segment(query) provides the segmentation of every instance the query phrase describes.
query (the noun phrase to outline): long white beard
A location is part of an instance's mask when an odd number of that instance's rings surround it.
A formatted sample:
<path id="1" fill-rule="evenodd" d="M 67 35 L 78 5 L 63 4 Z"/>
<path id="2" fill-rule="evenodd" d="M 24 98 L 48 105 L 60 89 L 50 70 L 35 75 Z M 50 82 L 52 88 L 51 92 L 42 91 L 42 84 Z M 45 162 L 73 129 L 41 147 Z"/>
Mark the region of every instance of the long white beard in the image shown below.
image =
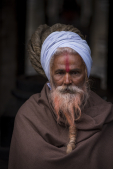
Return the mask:
<path id="1" fill-rule="evenodd" d="M 59 120 L 60 116 L 66 117 L 65 118 L 67 123 L 70 125 L 74 124 L 74 121 L 80 119 L 81 115 L 81 108 L 86 104 L 88 97 L 87 87 L 85 84 L 83 89 L 81 89 L 76 86 L 59 86 L 55 89 L 53 86 L 51 93 L 51 98 L 53 106 L 55 110 L 55 112 L 57 116 L 57 120 Z"/>
<path id="2" fill-rule="evenodd" d="M 88 97 L 88 93 L 87 86 L 88 85 L 84 84 L 83 89 L 81 89 L 76 86 L 58 86 L 56 89 L 53 84 L 50 96 L 51 100 L 52 103 L 55 110 L 55 112 L 57 116 L 57 121 L 58 123 L 61 116 L 62 118 L 62 115 L 65 119 L 65 123 L 69 125 L 69 143 L 67 144 L 67 148 L 66 152 L 69 153 L 75 148 L 76 139 L 77 135 L 77 131 L 75 121 L 79 119 L 80 119 L 81 115 L 81 108 L 83 108 L 87 102 Z"/>

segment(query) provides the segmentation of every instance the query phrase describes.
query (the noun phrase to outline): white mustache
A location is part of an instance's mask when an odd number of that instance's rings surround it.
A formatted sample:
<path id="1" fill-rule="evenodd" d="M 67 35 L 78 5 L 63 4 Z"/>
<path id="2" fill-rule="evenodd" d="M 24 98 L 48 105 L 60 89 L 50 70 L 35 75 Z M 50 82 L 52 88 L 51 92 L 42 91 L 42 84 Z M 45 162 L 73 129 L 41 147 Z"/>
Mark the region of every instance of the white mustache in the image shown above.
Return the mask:
<path id="1" fill-rule="evenodd" d="M 57 91 L 63 94 L 68 93 L 72 94 L 79 93 L 83 93 L 84 91 L 78 87 L 76 86 L 58 86 L 56 89 Z"/>

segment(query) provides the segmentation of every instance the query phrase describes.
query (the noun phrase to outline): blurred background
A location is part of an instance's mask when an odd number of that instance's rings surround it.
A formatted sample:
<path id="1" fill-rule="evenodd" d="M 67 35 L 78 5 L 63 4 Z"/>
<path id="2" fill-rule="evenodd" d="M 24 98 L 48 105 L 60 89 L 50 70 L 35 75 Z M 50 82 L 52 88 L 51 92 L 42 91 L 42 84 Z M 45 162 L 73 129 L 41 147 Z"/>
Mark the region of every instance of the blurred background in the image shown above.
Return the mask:
<path id="1" fill-rule="evenodd" d="M 113 30 L 112 18 L 113 14 L 112 5 L 110 0 L 26 0 L 22 1 L 18 0 L 1 0 L 0 3 L 0 169 L 7 169 L 9 153 L 10 144 L 13 128 L 15 116 L 20 106 L 33 94 L 37 92 L 40 92 L 44 84 L 47 80 L 40 76 L 35 72 L 30 63 L 28 58 L 27 47 L 28 41 L 33 33 L 37 28 L 40 24 L 46 24 L 50 26 L 57 23 L 71 24 L 80 29 L 82 33 L 86 36 L 86 39 L 91 49 L 92 53 L 93 64 L 90 78 L 91 80 L 91 88 L 104 99 L 113 103 L 113 56 L 112 45 L 113 33 L 112 28 Z"/>

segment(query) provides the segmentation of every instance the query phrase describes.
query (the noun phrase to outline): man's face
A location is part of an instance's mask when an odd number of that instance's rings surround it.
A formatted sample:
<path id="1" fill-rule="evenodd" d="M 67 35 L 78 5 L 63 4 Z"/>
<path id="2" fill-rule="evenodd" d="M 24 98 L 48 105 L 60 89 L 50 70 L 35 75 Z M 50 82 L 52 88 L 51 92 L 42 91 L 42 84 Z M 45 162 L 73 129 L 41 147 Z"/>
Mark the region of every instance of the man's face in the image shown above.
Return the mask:
<path id="1" fill-rule="evenodd" d="M 74 54 L 63 53 L 63 54 L 56 56 L 53 63 L 51 71 L 52 78 L 53 84 L 54 82 L 55 87 L 62 86 L 71 86 L 69 85 L 77 86 L 81 88 L 82 88 L 83 85 L 85 81 L 86 74 L 85 69 L 85 65 L 82 59 L 78 53 Z"/>
<path id="2" fill-rule="evenodd" d="M 72 54 L 64 53 L 60 55 L 59 55 L 54 58 L 54 61 L 51 68 L 51 85 L 52 89 L 50 93 L 50 98 L 54 108 L 57 116 L 57 119 L 58 121 L 62 113 L 62 115 L 67 119 L 64 121 L 67 121 L 69 125 L 74 125 L 74 121 L 79 119 L 81 116 L 81 108 L 83 108 L 87 101 L 88 97 L 88 93 L 86 81 L 86 68 L 84 63 L 82 59 L 79 54 Z"/>

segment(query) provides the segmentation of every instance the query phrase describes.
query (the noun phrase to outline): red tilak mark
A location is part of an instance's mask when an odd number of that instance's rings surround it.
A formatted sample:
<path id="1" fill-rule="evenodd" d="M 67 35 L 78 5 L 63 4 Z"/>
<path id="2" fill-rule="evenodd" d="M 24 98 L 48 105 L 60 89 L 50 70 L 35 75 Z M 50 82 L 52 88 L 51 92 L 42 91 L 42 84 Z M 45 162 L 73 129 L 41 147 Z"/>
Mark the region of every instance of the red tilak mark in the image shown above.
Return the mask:
<path id="1" fill-rule="evenodd" d="M 69 72 L 69 58 L 67 54 L 66 55 L 66 72 Z"/>

